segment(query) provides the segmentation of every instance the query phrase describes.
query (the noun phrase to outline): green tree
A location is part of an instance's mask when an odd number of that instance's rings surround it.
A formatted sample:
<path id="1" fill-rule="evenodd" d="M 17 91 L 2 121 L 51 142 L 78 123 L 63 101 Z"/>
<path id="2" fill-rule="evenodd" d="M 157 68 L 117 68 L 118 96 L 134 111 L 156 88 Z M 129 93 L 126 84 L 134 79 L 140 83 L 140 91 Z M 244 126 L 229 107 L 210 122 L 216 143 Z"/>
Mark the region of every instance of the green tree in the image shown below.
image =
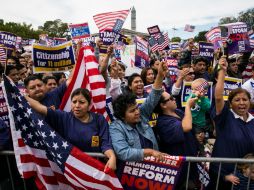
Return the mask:
<path id="1" fill-rule="evenodd" d="M 237 22 L 237 18 L 233 17 L 224 17 L 219 20 L 219 25 L 231 23 Z"/>
<path id="2" fill-rule="evenodd" d="M 194 38 L 194 40 L 195 42 L 206 41 L 206 39 L 205 34 L 209 31 L 202 31 L 198 33 Z"/>
<path id="3" fill-rule="evenodd" d="M 171 40 L 171 42 L 180 42 L 181 40 L 181 38 L 179 37 L 172 37 Z"/>
<path id="4" fill-rule="evenodd" d="M 42 31 L 42 33 L 46 33 L 47 34 L 51 37 L 65 37 L 67 36 L 68 28 L 68 24 L 66 23 L 64 23 L 60 20 L 62 19 L 57 19 L 53 21 L 46 21 L 43 26 L 39 26 L 38 29 Z"/>
<path id="5" fill-rule="evenodd" d="M 4 22 L 1 18 L 0 23 L 0 30 L 3 31 L 10 32 L 15 34 L 23 38 L 31 38 L 38 39 L 38 34 L 39 36 L 40 31 L 36 30 L 33 29 L 31 24 L 26 24 L 24 21 L 21 25 L 21 23 L 10 22 L 4 23 Z"/>
<path id="6" fill-rule="evenodd" d="M 239 13 L 238 20 L 238 21 L 243 22 L 244 22 L 248 25 L 249 29 L 254 29 L 254 8 L 250 8 L 252 9 L 249 9 L 245 12 L 243 12 L 243 11 Z"/>

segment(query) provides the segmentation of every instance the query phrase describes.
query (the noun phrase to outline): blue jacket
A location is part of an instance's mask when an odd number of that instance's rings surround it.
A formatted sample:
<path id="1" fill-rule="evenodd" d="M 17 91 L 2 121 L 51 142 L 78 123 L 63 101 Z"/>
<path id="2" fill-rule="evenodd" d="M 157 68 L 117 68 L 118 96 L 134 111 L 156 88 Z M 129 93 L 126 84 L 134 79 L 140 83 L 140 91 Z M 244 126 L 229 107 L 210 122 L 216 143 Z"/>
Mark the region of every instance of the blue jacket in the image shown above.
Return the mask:
<path id="1" fill-rule="evenodd" d="M 141 121 L 135 125 L 136 130 L 132 127 L 126 123 L 120 120 L 116 120 L 111 124 L 109 129 L 111 137 L 114 150 L 118 158 L 123 161 L 139 161 L 143 160 L 144 156 L 144 151 L 141 146 L 139 134 L 145 138 L 151 141 L 153 145 L 153 149 L 158 150 L 158 145 L 154 134 L 152 128 L 148 125 L 149 118 L 152 113 L 154 108 L 157 104 L 160 98 L 163 91 L 162 89 L 158 90 L 153 89 L 149 95 L 144 103 L 140 106 Z"/>

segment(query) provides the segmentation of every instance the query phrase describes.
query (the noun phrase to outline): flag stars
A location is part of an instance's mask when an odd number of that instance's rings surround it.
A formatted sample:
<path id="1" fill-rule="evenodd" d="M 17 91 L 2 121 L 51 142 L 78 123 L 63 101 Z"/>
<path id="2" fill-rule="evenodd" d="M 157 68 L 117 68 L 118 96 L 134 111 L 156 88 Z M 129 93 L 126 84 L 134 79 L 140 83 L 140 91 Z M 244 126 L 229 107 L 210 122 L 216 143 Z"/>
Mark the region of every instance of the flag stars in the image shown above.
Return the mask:
<path id="1" fill-rule="evenodd" d="M 63 159 L 62 158 L 60 154 L 57 154 L 57 156 L 59 159 Z"/>
<path id="2" fill-rule="evenodd" d="M 53 146 L 52 146 L 56 151 L 59 147 L 58 144 L 53 142 Z"/>
<path id="3" fill-rule="evenodd" d="M 24 117 L 29 118 L 29 116 L 26 112 L 24 115 Z"/>
<path id="4" fill-rule="evenodd" d="M 27 108 L 27 112 L 30 116 L 32 113 L 31 108 Z"/>
<path id="5" fill-rule="evenodd" d="M 51 131 L 49 136 L 51 136 L 53 138 L 56 136 L 55 131 Z"/>
<path id="6" fill-rule="evenodd" d="M 9 110 L 13 112 L 17 110 L 13 107 L 15 106 L 10 106 L 9 108 L 11 109 Z"/>
<path id="7" fill-rule="evenodd" d="M 22 128 L 25 132 L 26 130 L 28 127 L 24 124 L 23 126 L 22 124 Z"/>
<path id="8" fill-rule="evenodd" d="M 28 135 L 29 140 L 30 138 L 31 140 L 33 136 L 30 132 Z"/>
<path id="9" fill-rule="evenodd" d="M 18 122 L 19 120 L 19 123 L 22 119 L 19 114 L 17 117 Z"/>
<path id="10" fill-rule="evenodd" d="M 22 109 L 24 108 L 22 104 L 20 103 L 18 103 L 18 107 Z"/>
<path id="11" fill-rule="evenodd" d="M 18 98 L 17 97 L 15 93 L 11 93 L 11 97 L 14 99 Z"/>
<path id="12" fill-rule="evenodd" d="M 36 141 L 32 143 L 35 145 L 33 146 L 37 147 L 39 143 Z"/>
<path id="13" fill-rule="evenodd" d="M 44 139 L 45 138 L 47 137 L 44 131 L 43 133 L 42 131 L 41 135 Z"/>
<path id="14" fill-rule="evenodd" d="M 43 123 L 43 120 L 38 120 L 38 124 L 41 128 L 44 124 Z"/>
<path id="15" fill-rule="evenodd" d="M 63 141 L 62 147 L 66 148 L 65 149 L 69 146 L 66 140 L 64 143 Z"/>

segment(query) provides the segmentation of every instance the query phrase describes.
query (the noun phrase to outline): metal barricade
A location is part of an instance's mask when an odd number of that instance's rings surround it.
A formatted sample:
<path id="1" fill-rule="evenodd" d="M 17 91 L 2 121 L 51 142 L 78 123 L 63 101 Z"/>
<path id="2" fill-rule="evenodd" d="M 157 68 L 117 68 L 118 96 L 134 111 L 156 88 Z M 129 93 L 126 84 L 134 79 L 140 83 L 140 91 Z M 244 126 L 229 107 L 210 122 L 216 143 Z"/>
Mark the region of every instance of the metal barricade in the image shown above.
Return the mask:
<path id="1" fill-rule="evenodd" d="M 218 163 L 219 163 L 219 167 L 216 185 L 216 189 L 214 190 L 218 190 L 219 183 L 219 179 L 221 174 L 221 165 L 224 163 L 234 163 L 235 165 L 235 173 L 237 166 L 237 164 L 241 163 L 254 164 L 254 159 L 247 159 L 227 158 L 218 158 L 198 157 L 186 157 L 187 166 L 186 181 L 185 189 L 188 190 L 190 173 L 190 167 L 191 163 L 198 163 L 205 162 L 213 163 L 211 162 Z M 13 151 L 0 151 L 0 157 L 5 157 L 6 159 L 8 170 L 9 171 L 12 190 L 15 190 L 15 188 L 13 176 L 13 172 L 19 172 L 17 171 L 12 171 L 10 161 L 10 157 L 15 155 Z M 98 158 L 103 158 L 105 157 L 104 154 L 100 153 L 85 153 L 93 157 Z M 27 189 L 26 182 L 23 178 L 23 189 L 25 190 L 29 190 L 31 189 Z M 249 189 L 250 183 L 250 178 L 249 176 L 247 189 Z M 1 186 L 0 185 L 0 190 L 5 190 L 1 188 Z M 233 183 L 231 188 L 232 190 L 233 188 Z"/>

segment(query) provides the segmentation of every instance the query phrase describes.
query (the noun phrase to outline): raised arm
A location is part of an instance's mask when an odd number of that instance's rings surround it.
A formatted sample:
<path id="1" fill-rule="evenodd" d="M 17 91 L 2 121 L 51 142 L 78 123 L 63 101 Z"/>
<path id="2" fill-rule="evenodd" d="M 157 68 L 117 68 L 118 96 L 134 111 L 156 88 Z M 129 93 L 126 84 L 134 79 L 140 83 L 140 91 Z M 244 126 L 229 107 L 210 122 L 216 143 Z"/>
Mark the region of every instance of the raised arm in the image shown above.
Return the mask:
<path id="1" fill-rule="evenodd" d="M 26 99 L 29 103 L 31 107 L 32 108 L 37 112 L 45 116 L 47 115 L 47 107 L 43 105 L 39 102 L 27 96 L 25 96 Z"/>
<path id="2" fill-rule="evenodd" d="M 215 89 L 215 98 L 216 114 L 219 114 L 222 110 L 224 106 L 225 103 L 223 97 L 224 87 L 224 83 L 227 69 L 228 65 L 227 61 L 225 57 L 221 57 L 219 61 L 219 67 L 217 83 Z"/>
<path id="3" fill-rule="evenodd" d="M 183 82 L 184 78 L 189 72 L 189 68 L 184 68 L 181 70 L 179 70 L 179 74 L 177 80 L 173 85 L 172 90 L 172 95 L 179 95 L 181 88 L 181 86 Z"/>
<path id="4" fill-rule="evenodd" d="M 162 88 L 163 80 L 166 75 L 168 71 L 168 68 L 165 62 L 160 62 L 158 70 L 158 74 L 157 75 L 154 83 L 153 86 L 154 89 L 160 89 Z"/>
<path id="5" fill-rule="evenodd" d="M 186 105 L 185 110 L 184 119 L 183 117 L 182 123 L 182 127 L 184 132 L 187 132 L 191 130 L 192 128 L 192 121 L 191 106 L 192 108 L 195 104 L 195 103 L 198 99 L 198 97 L 194 97 L 196 98 L 189 98 Z"/>
<path id="6" fill-rule="evenodd" d="M 99 70 L 102 75 L 106 80 L 107 76 L 107 68 L 109 60 L 110 57 L 113 52 L 113 45 L 110 45 L 107 50 L 107 52 L 106 57 L 102 60 L 104 61 L 99 61 L 99 66 L 100 64 Z"/>

